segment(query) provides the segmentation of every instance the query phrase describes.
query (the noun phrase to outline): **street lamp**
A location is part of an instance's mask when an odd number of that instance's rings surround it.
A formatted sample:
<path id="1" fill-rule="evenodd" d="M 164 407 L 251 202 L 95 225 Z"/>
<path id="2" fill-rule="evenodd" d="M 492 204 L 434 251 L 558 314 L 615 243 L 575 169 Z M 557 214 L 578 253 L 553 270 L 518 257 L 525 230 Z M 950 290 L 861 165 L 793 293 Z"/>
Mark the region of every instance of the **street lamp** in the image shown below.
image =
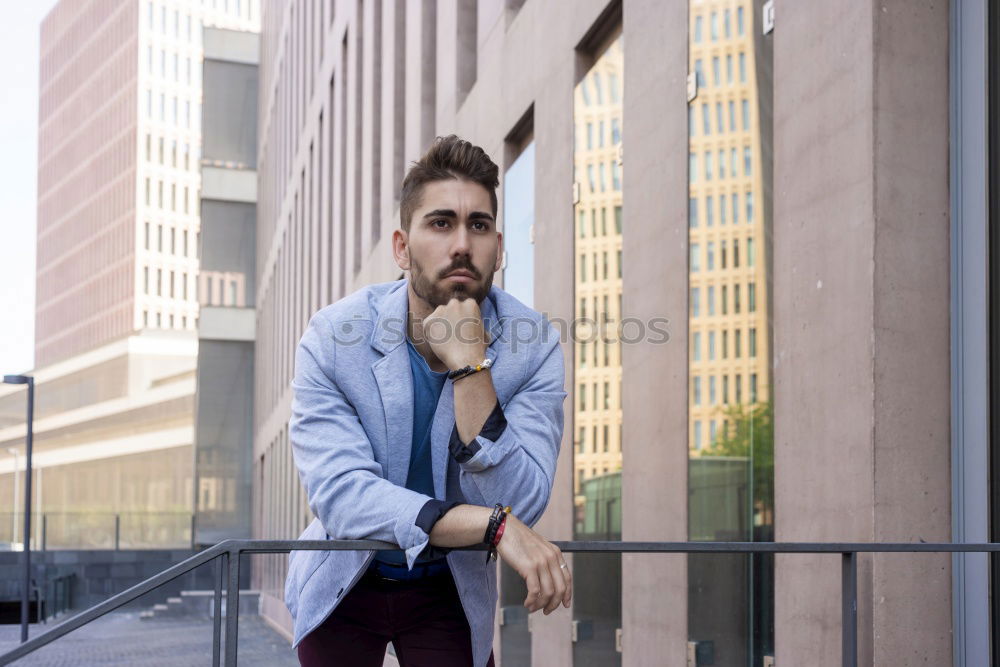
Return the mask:
<path id="1" fill-rule="evenodd" d="M 16 516 L 18 493 L 19 452 L 17 448 L 12 447 L 8 447 L 7 452 L 13 455 L 14 459 L 13 476 L 12 518 L 11 531 L 11 544 L 13 549 L 13 543 L 16 542 Z"/>
<path id="2" fill-rule="evenodd" d="M 28 389 L 26 427 L 26 453 L 24 519 L 23 546 L 23 558 L 24 566 L 21 605 L 21 643 L 27 642 L 28 638 L 30 573 L 31 498 L 32 456 L 34 392 L 34 377 L 22 375 L 5 375 L 2 381 L 6 384 L 26 384 Z"/>

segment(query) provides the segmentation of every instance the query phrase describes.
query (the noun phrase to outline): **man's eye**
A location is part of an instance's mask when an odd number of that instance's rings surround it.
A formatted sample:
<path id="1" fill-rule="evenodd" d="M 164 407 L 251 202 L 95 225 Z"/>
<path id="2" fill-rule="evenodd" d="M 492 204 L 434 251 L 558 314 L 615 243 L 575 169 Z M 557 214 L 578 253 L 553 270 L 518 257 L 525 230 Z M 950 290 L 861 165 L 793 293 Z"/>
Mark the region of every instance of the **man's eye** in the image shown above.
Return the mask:
<path id="1" fill-rule="evenodd" d="M 482 222 L 476 222 L 472 224 L 477 231 L 486 231 L 488 230 L 488 226 L 486 223 Z"/>
<path id="2" fill-rule="evenodd" d="M 431 224 L 434 226 L 441 228 L 448 226 L 448 221 L 444 219 L 436 219 L 438 220 L 434 220 Z"/>

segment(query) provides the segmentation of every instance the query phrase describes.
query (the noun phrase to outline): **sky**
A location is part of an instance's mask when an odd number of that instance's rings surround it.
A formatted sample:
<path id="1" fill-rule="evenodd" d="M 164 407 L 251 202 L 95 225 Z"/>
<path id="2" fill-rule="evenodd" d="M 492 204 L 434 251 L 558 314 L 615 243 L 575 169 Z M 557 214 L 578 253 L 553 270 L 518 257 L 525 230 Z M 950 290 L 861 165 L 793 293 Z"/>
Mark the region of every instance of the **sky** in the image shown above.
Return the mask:
<path id="1" fill-rule="evenodd" d="M 41 21 L 57 0 L 0 0 L 0 62 L 0 142 L 5 156 L 0 162 L 0 246 L 3 253 L 0 263 L 0 374 L 22 373 L 33 368 L 35 242 L 36 216 L 39 32 Z"/>

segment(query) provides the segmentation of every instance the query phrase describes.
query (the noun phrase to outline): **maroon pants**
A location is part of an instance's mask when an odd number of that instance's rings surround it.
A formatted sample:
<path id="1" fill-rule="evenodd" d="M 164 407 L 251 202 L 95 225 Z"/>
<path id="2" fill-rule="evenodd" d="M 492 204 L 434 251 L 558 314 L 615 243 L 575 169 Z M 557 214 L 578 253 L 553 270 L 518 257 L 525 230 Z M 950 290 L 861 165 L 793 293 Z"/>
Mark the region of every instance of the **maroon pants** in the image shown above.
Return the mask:
<path id="1" fill-rule="evenodd" d="M 392 642 L 401 667 L 467 667 L 472 665 L 472 650 L 470 630 L 451 573 L 408 582 L 388 582 L 368 574 L 362 577 L 326 620 L 300 642 L 297 649 L 298 660 L 303 667 L 339 666 L 360 667 L 382 667 L 388 642 Z M 492 653 L 488 662 L 489 667 L 495 666 Z"/>

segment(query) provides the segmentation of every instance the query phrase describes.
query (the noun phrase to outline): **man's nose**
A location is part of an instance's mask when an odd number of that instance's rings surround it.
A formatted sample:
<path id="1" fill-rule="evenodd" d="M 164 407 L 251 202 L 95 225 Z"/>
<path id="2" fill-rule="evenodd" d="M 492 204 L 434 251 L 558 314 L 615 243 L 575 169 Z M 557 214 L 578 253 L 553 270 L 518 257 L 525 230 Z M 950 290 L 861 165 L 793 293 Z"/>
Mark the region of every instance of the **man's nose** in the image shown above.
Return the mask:
<path id="1" fill-rule="evenodd" d="M 451 254 L 453 258 L 461 255 L 469 255 L 471 247 L 470 244 L 470 235 L 466 225 L 459 224 L 452 235 L 451 242 Z"/>

